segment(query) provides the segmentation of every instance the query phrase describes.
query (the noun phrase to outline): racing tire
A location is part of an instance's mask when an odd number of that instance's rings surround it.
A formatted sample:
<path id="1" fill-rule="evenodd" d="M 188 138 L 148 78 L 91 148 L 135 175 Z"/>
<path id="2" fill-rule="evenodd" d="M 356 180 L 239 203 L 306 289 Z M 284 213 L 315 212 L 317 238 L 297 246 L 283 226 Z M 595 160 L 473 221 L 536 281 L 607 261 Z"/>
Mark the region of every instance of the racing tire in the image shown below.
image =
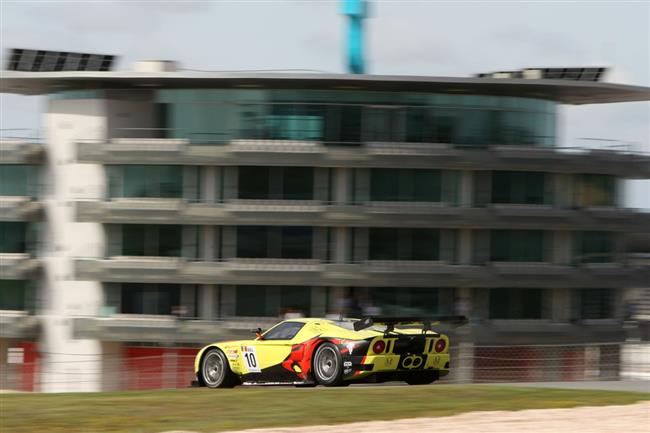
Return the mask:
<path id="1" fill-rule="evenodd" d="M 315 379 L 318 384 L 329 387 L 339 386 L 343 382 L 342 378 L 343 374 L 343 364 L 341 355 L 337 346 L 331 343 L 324 343 L 317 348 L 313 358 L 313 374 Z"/>
<path id="2" fill-rule="evenodd" d="M 240 382 L 237 377 L 231 370 L 227 359 L 223 352 L 217 348 L 211 348 L 204 353 L 201 360 L 199 371 L 199 380 L 201 384 L 209 388 L 232 388 Z"/>
<path id="3" fill-rule="evenodd" d="M 407 384 L 412 385 L 425 385 L 430 384 L 434 382 L 438 379 L 438 372 L 428 372 L 426 373 L 415 374 L 411 376 L 404 379 Z"/>

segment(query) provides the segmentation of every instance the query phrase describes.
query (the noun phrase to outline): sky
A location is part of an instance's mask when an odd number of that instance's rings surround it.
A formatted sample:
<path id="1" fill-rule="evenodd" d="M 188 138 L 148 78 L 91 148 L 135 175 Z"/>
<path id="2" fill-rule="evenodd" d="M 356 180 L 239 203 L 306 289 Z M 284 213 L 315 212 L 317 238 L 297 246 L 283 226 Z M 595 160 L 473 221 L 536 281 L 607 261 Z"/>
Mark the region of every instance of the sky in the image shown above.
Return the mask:
<path id="1" fill-rule="evenodd" d="M 58 1 L 0 0 L 0 61 L 4 69 L 7 49 L 12 47 L 101 53 L 118 55 L 117 69 L 130 69 L 134 61 L 140 59 L 177 60 L 184 69 L 209 70 L 264 70 L 309 69 L 336 73 L 345 72 L 345 20 L 339 13 L 339 0 L 238 1 Z M 370 17 L 366 21 L 366 65 L 370 74 L 453 76 L 470 76 L 476 73 L 532 67 L 603 66 L 612 68 L 605 81 L 650 86 L 650 1 L 493 1 L 375 0 L 370 2 Z M 616 140 L 636 151 L 650 152 L 650 102 L 560 107 L 559 145 L 567 146 L 601 145 L 589 138 Z M 37 128 L 44 101 L 42 97 L 0 95 L 0 129 Z M 629 182 L 627 193 L 628 205 L 650 209 L 650 181 Z"/>

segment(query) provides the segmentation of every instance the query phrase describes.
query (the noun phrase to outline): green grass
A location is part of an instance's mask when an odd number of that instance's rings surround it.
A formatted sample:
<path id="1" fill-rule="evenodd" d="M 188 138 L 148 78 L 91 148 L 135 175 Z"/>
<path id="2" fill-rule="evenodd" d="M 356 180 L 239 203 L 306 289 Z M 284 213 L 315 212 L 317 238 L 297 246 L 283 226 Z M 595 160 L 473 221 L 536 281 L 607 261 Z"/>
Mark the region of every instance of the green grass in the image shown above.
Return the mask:
<path id="1" fill-rule="evenodd" d="M 472 411 L 529 409 L 630 404 L 642 400 L 650 400 L 650 394 L 622 392 L 460 385 L 436 385 L 419 387 L 366 387 L 315 389 L 244 387 L 226 390 L 190 389 L 165 391 L 81 394 L 0 394 L 0 431 L 16 433 L 29 432 L 49 433 L 56 432 L 117 432 L 142 433 L 182 430 L 204 432 L 278 426 L 292 426 L 403 418 L 443 416 Z"/>

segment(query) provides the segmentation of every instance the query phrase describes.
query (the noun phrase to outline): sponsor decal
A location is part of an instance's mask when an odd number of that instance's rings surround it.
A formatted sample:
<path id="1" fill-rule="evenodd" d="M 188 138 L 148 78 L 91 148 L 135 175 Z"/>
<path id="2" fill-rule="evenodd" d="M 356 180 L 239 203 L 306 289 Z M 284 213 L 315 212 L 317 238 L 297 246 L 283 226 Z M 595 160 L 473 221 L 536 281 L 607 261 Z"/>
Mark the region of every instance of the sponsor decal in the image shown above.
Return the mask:
<path id="1" fill-rule="evenodd" d="M 350 367 L 352 366 L 352 362 L 350 361 L 345 361 L 343 364 L 344 367 Z"/>
<path id="2" fill-rule="evenodd" d="M 239 357 L 239 355 L 237 349 L 230 349 L 226 350 L 226 356 L 230 359 L 238 359 Z"/>
<path id="3" fill-rule="evenodd" d="M 255 346 L 243 346 L 241 347 L 246 368 L 249 373 L 259 373 L 261 372 Z"/>
<path id="4" fill-rule="evenodd" d="M 424 358 L 419 355 L 412 354 L 402 358 L 400 361 L 400 368 L 405 369 L 417 369 L 423 367 L 424 363 Z"/>

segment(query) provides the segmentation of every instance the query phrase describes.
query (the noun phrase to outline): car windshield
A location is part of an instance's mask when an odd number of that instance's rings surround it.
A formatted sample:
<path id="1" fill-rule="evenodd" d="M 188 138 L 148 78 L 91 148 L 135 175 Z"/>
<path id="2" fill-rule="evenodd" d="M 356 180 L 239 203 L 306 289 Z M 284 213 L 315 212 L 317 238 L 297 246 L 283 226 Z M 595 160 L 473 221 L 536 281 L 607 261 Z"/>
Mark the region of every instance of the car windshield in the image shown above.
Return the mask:
<path id="1" fill-rule="evenodd" d="M 298 322 L 284 322 L 277 325 L 269 330 L 263 334 L 263 340 L 288 340 L 293 338 L 300 330 L 304 325 L 304 323 Z"/>

